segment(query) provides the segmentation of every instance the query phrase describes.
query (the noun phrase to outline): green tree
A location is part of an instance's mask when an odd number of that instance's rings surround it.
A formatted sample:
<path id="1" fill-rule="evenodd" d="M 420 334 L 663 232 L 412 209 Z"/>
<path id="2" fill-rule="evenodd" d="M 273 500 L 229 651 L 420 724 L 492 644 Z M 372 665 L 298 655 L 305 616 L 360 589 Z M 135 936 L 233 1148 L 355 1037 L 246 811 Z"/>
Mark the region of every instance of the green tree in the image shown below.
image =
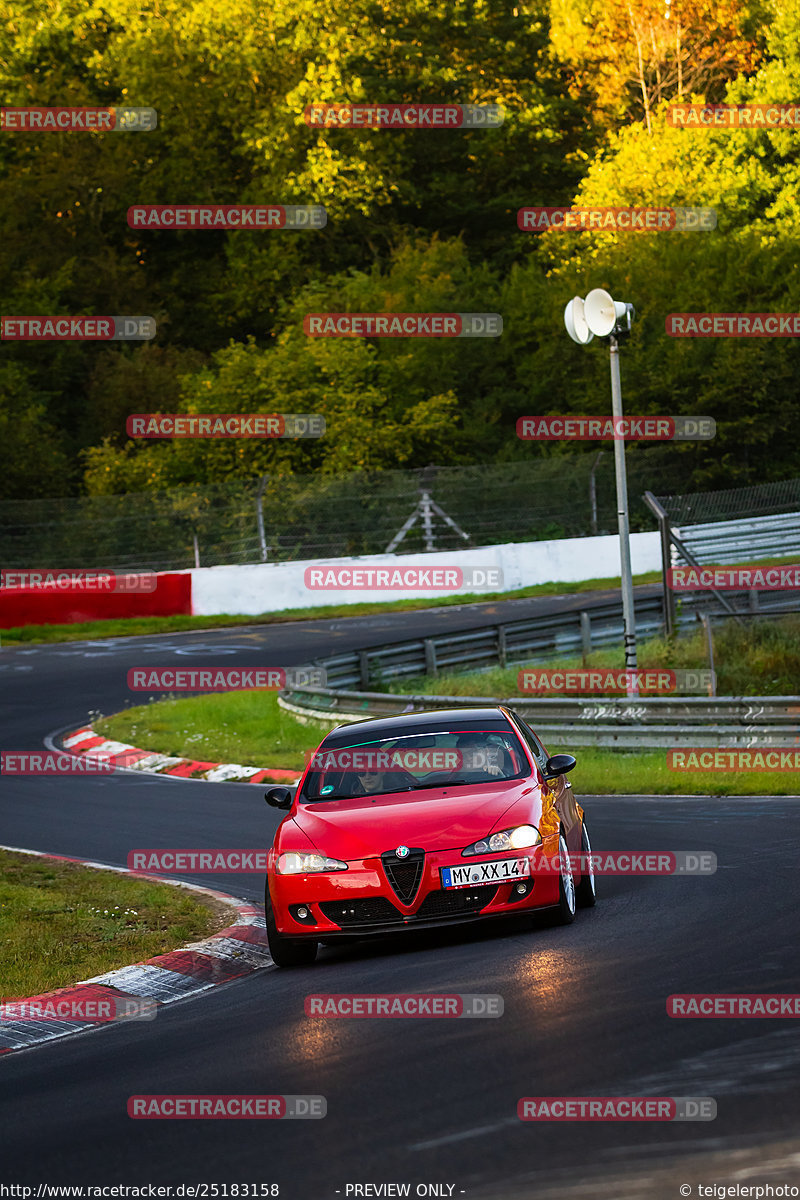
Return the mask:
<path id="1" fill-rule="evenodd" d="M 63 479 L 68 475 L 69 463 L 59 443 L 58 433 L 47 420 L 47 397 L 37 392 L 28 372 L 18 364 L 7 363 L 0 366 L 0 444 L 3 448 L 3 469 L 0 484 L 0 499 L 23 499 L 58 494 L 64 489 Z"/>

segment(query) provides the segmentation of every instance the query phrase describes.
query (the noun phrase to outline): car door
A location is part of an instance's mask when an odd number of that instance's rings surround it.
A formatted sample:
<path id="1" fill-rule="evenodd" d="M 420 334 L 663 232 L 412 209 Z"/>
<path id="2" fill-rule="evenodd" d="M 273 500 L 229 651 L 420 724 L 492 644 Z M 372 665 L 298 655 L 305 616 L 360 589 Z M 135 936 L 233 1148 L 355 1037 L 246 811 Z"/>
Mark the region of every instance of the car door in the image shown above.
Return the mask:
<path id="1" fill-rule="evenodd" d="M 553 802 L 561 820 L 565 832 L 568 848 L 571 854 L 580 855 L 581 847 L 581 810 L 576 799 L 569 779 L 564 775 L 547 778 L 545 765 L 549 756 L 546 749 L 528 724 L 514 712 L 513 717 L 545 780 L 545 785 L 553 795 Z"/>

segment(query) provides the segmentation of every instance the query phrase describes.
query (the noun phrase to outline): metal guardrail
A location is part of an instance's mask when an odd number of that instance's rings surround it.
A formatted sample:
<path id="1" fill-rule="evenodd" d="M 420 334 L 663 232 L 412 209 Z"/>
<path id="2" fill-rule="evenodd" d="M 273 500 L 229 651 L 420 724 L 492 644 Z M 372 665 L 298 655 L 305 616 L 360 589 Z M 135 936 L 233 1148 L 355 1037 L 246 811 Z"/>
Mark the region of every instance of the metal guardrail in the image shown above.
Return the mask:
<path id="1" fill-rule="evenodd" d="M 700 561 L 707 564 L 729 564 L 758 561 L 769 558 L 800 554 L 800 512 L 790 512 L 691 525 L 673 526 L 674 532 Z M 673 547 L 673 565 L 679 565 L 682 559 Z"/>
<path id="2" fill-rule="evenodd" d="M 318 661 L 326 670 L 328 687 L 287 689 L 279 694 L 279 704 L 300 719 L 336 724 L 432 708 L 455 708 L 504 703 L 531 721 L 544 740 L 587 745 L 630 747 L 800 746 L 800 697 L 742 697 L 544 698 L 531 695 L 511 698 L 416 695 L 368 691 L 370 683 L 426 674 L 453 667 L 477 669 L 584 651 L 622 640 L 622 604 L 601 602 L 573 611 L 400 642 L 336 655 Z M 651 636 L 661 630 L 661 598 L 653 595 L 636 600 L 637 636 Z M 760 597 L 763 613 L 798 611 L 798 602 L 785 595 Z M 682 602 L 679 625 L 694 624 L 700 611 L 713 612 L 715 606 L 690 598 Z M 741 615 L 755 615 L 750 608 Z"/>
<path id="3" fill-rule="evenodd" d="M 575 610 L 525 620 L 509 621 L 453 633 L 443 633 L 331 656 L 317 663 L 325 667 L 330 687 L 367 689 L 398 678 L 435 674 L 444 669 L 470 670 L 550 660 L 553 656 L 585 655 L 602 646 L 621 644 L 623 631 L 621 603 L 600 602 Z M 800 602 L 789 593 L 727 593 L 742 618 L 800 611 Z M 638 639 L 656 636 L 663 630 L 661 597 L 657 594 L 636 599 L 636 630 Z M 686 629 L 695 625 L 700 612 L 713 616 L 729 616 L 722 607 L 692 593 L 681 601 L 678 625 Z"/>
<path id="4" fill-rule="evenodd" d="M 557 741 L 560 746 L 578 745 L 615 746 L 620 748 L 743 747 L 800 748 L 800 697 L 683 698 L 679 699 L 653 698 L 619 699 L 514 697 L 508 698 L 374 693 L 324 688 L 297 688 L 280 693 L 280 706 L 302 719 L 337 725 L 377 717 L 434 709 L 454 709 L 505 704 L 531 722 L 544 741 Z"/>
<path id="5" fill-rule="evenodd" d="M 488 668 L 549 658 L 554 654 L 568 655 L 621 641 L 622 631 L 621 606 L 607 603 L 578 611 L 543 616 L 529 620 L 505 622 L 459 632 L 440 634 L 328 657 L 324 661 L 329 685 L 337 687 L 368 687 L 372 684 L 409 676 L 433 675 L 443 670 Z M 637 635 L 654 636 L 661 628 L 660 599 L 655 596 L 641 601 L 637 608 Z"/>

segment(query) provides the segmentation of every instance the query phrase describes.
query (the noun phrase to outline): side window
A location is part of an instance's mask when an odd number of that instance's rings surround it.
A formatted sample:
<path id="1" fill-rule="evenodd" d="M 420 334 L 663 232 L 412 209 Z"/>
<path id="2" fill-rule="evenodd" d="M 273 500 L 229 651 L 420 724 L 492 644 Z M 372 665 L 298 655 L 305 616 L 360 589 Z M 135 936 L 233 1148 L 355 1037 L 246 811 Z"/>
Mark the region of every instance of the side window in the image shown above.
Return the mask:
<path id="1" fill-rule="evenodd" d="M 516 714 L 514 714 L 516 720 L 519 726 L 521 732 L 541 770 L 544 774 L 544 767 L 547 760 L 548 756 L 544 748 L 532 730 L 523 719 Z"/>

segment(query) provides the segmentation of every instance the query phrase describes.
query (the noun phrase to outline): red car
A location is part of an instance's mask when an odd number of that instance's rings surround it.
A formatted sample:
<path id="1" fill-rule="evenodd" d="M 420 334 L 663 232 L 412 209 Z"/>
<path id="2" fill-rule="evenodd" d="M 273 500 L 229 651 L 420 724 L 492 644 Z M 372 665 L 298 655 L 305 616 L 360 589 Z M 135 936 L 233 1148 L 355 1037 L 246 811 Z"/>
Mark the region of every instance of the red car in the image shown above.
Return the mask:
<path id="1" fill-rule="evenodd" d="M 294 794 L 278 786 L 264 794 L 268 804 L 287 811 L 268 854 L 265 905 L 270 952 L 277 966 L 299 966 L 315 961 L 318 944 L 549 909 L 560 924 L 574 921 L 576 907 L 595 904 L 595 887 L 584 815 L 565 776 L 576 764 L 567 753 L 550 757 L 530 727 L 510 709 L 499 707 L 421 712 L 339 726 L 324 737 Z"/>

